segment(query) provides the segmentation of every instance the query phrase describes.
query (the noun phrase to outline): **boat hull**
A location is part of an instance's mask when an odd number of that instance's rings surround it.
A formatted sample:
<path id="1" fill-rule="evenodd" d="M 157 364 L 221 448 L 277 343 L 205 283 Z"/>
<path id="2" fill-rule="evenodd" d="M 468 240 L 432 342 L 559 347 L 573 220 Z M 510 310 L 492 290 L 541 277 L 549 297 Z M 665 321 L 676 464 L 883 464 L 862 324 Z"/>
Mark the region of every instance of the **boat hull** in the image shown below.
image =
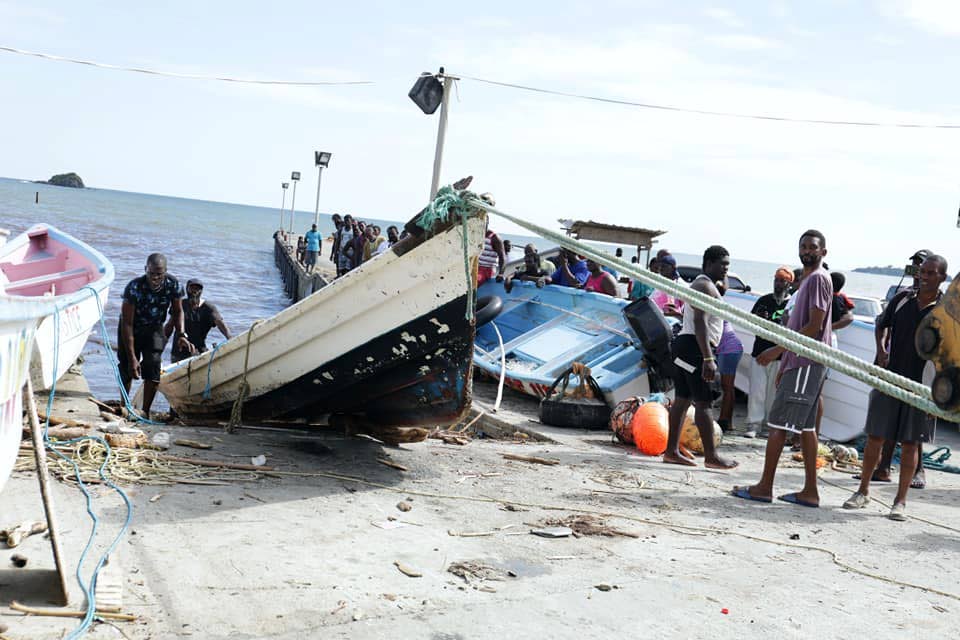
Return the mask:
<path id="1" fill-rule="evenodd" d="M 0 282 L 7 294 L 21 299 L 40 298 L 53 303 L 52 311 L 40 324 L 36 331 L 35 345 L 31 357 L 30 374 L 35 390 L 50 389 L 78 358 L 92 329 L 100 320 L 114 276 L 113 266 L 103 255 L 88 245 L 51 225 L 37 224 L 12 240 L 0 250 L 0 270 L 4 274 Z"/>
<path id="2" fill-rule="evenodd" d="M 496 325 L 502 335 L 506 357 L 504 385 L 537 398 L 545 397 L 554 381 L 575 362 L 582 362 L 590 368 L 608 404 L 612 407 L 622 400 L 636 395 L 645 396 L 650 393 L 647 371 L 642 362 L 644 351 L 622 314 L 629 301 L 600 294 L 552 285 L 540 288 L 529 282 L 516 282 L 508 294 L 502 284 L 489 281 L 480 287 L 479 296 L 499 296 L 503 302 L 503 311 L 489 324 L 478 328 L 473 366 L 492 377 L 499 378 L 501 374 L 500 346 L 492 325 Z"/>
<path id="3" fill-rule="evenodd" d="M 37 325 L 41 317 L 52 310 L 52 306 L 45 302 L 19 301 L 0 295 L 0 369 L 0 492 L 11 474 L 16 460 L 21 439 L 23 422 L 22 389 L 26 378 Z"/>
<path id="4" fill-rule="evenodd" d="M 159 388 L 174 409 L 183 416 L 223 417 L 229 414 L 238 396 L 244 377 L 251 390 L 243 405 L 243 419 L 317 420 L 328 414 L 347 414 L 380 426 L 425 426 L 455 422 L 469 407 L 471 399 L 471 359 L 475 324 L 466 318 L 468 294 L 476 277 L 478 255 L 482 249 L 485 215 L 468 218 L 466 269 L 461 224 L 451 225 L 415 246 L 398 246 L 364 264 L 315 293 L 211 351 L 165 369 Z"/>

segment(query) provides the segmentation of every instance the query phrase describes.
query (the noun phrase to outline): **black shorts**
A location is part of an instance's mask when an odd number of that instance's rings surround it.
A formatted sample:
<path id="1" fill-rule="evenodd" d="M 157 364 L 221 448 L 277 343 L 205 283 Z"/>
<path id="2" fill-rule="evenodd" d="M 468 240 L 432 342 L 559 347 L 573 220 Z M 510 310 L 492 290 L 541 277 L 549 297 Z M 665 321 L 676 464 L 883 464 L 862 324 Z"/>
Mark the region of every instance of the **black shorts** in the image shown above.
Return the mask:
<path id="1" fill-rule="evenodd" d="M 767 420 L 769 428 L 798 433 L 815 430 L 820 396 L 826 376 L 826 368 L 817 362 L 788 370 L 781 377 Z"/>
<path id="2" fill-rule="evenodd" d="M 899 400 L 886 395 L 874 389 L 870 393 L 865 429 L 867 435 L 881 438 L 894 442 L 908 443 L 915 442 L 932 442 L 936 427 L 936 418 Z"/>
<path id="3" fill-rule="evenodd" d="M 673 341 L 671 349 L 674 367 L 673 377 L 675 385 L 675 397 L 710 403 L 713 399 L 711 383 L 706 382 L 703 378 L 702 373 L 703 358 L 695 336 L 691 334 L 681 334 Z"/>
<path id="4" fill-rule="evenodd" d="M 141 366 L 141 378 L 146 381 L 159 382 L 161 373 L 161 358 L 166 341 L 162 325 L 134 327 L 134 349 Z M 120 373 L 123 378 L 132 378 L 127 355 L 127 350 L 122 337 L 122 331 L 118 327 L 118 346 L 117 351 Z"/>

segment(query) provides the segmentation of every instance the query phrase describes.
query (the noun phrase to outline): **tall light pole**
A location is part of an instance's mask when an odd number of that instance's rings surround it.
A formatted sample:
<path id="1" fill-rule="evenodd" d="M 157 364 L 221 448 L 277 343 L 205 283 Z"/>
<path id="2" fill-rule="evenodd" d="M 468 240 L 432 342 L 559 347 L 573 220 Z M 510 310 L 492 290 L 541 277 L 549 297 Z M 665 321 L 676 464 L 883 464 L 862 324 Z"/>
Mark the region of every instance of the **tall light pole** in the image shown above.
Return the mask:
<path id="1" fill-rule="evenodd" d="M 283 196 L 282 205 L 280 211 L 280 223 L 279 228 L 282 232 L 283 228 L 284 217 L 285 205 L 285 200 L 286 192 L 288 188 L 289 184 L 288 182 L 282 182 Z"/>
<path id="2" fill-rule="evenodd" d="M 296 187 L 297 183 L 300 179 L 300 172 L 296 171 L 291 172 L 291 179 L 293 182 L 293 187 L 292 200 L 290 221 L 289 232 L 293 233 L 294 222 L 295 214 L 295 205 Z"/>
<path id="3" fill-rule="evenodd" d="M 318 169 L 318 177 L 316 199 L 314 224 L 319 225 L 319 201 L 322 173 L 323 169 L 328 167 L 330 161 L 332 156 L 330 152 L 315 151 L 315 162 Z"/>
<path id="4" fill-rule="evenodd" d="M 411 90 L 408 95 L 423 112 L 428 115 L 434 113 L 439 105 L 441 109 L 437 138 L 430 195 L 431 200 L 435 197 L 438 191 L 447 123 L 450 89 L 457 78 L 443 73 L 445 68 L 441 67 L 438 74 L 423 73 Z M 442 77 L 443 83 L 439 82 Z"/>

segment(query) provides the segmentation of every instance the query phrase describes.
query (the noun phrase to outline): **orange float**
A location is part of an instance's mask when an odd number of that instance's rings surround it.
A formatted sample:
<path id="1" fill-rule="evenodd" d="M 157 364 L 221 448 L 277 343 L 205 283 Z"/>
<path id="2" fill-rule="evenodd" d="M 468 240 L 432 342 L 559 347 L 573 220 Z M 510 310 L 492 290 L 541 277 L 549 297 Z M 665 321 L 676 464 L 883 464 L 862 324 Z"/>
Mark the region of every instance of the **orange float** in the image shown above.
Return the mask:
<path id="1" fill-rule="evenodd" d="M 647 402 L 638 408 L 631 419 L 631 429 L 634 443 L 641 452 L 647 455 L 654 456 L 662 455 L 666 451 L 669 428 L 669 418 L 667 409 L 661 404 L 657 402 Z"/>

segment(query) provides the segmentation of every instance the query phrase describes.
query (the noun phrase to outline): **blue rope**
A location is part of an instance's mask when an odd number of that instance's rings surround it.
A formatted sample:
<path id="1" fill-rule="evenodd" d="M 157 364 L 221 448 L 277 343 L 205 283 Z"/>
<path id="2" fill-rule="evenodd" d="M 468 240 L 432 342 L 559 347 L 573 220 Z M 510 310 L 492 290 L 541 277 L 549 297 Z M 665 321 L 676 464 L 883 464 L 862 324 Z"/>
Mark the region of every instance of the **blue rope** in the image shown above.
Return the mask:
<path id="1" fill-rule="evenodd" d="M 137 422 L 158 426 L 164 425 L 162 423 L 153 421 L 138 414 L 131 402 L 128 394 L 123 384 L 122 377 L 119 370 L 118 359 L 114 352 L 105 323 L 102 305 L 98 293 L 88 284 L 85 288 L 91 290 L 94 294 L 100 316 L 99 322 L 101 330 L 102 340 L 106 349 L 106 356 L 112 367 L 115 379 L 118 385 L 122 399 L 129 415 Z M 118 349 L 122 346 L 118 344 Z"/>
<path id="2" fill-rule="evenodd" d="M 77 483 L 85 498 L 87 512 L 93 523 L 89 537 L 77 564 L 75 575 L 86 601 L 86 612 L 80 623 L 66 638 L 72 640 L 82 637 L 88 630 L 95 618 L 96 610 L 95 591 L 99 572 L 126 532 L 132 520 L 133 510 L 132 504 L 127 494 L 107 477 L 105 471 L 113 451 L 108 443 L 100 437 L 86 436 L 53 444 L 49 439 L 50 416 L 55 395 L 59 360 L 60 336 L 59 307 L 54 308 L 54 347 L 51 391 L 48 396 L 43 436 L 45 449 L 72 465 Z M 117 535 L 97 563 L 88 583 L 83 582 L 82 567 L 96 537 L 100 521 L 92 507 L 92 497 L 83 481 L 79 467 L 72 459 L 63 454 L 55 447 L 76 444 L 84 441 L 96 441 L 103 445 L 106 453 L 103 461 L 98 470 L 99 477 L 106 485 L 118 493 L 126 505 L 126 517 L 123 525 Z M 103 312 L 98 292 L 89 285 L 83 288 L 89 289 L 96 300 L 100 316 L 100 321 L 106 340 L 106 329 L 103 320 Z"/>
<path id="3" fill-rule="evenodd" d="M 216 343 L 214 346 L 207 365 L 206 384 L 202 396 L 203 399 L 209 399 L 211 395 L 211 370 L 214 358 L 218 350 L 223 343 Z"/>

